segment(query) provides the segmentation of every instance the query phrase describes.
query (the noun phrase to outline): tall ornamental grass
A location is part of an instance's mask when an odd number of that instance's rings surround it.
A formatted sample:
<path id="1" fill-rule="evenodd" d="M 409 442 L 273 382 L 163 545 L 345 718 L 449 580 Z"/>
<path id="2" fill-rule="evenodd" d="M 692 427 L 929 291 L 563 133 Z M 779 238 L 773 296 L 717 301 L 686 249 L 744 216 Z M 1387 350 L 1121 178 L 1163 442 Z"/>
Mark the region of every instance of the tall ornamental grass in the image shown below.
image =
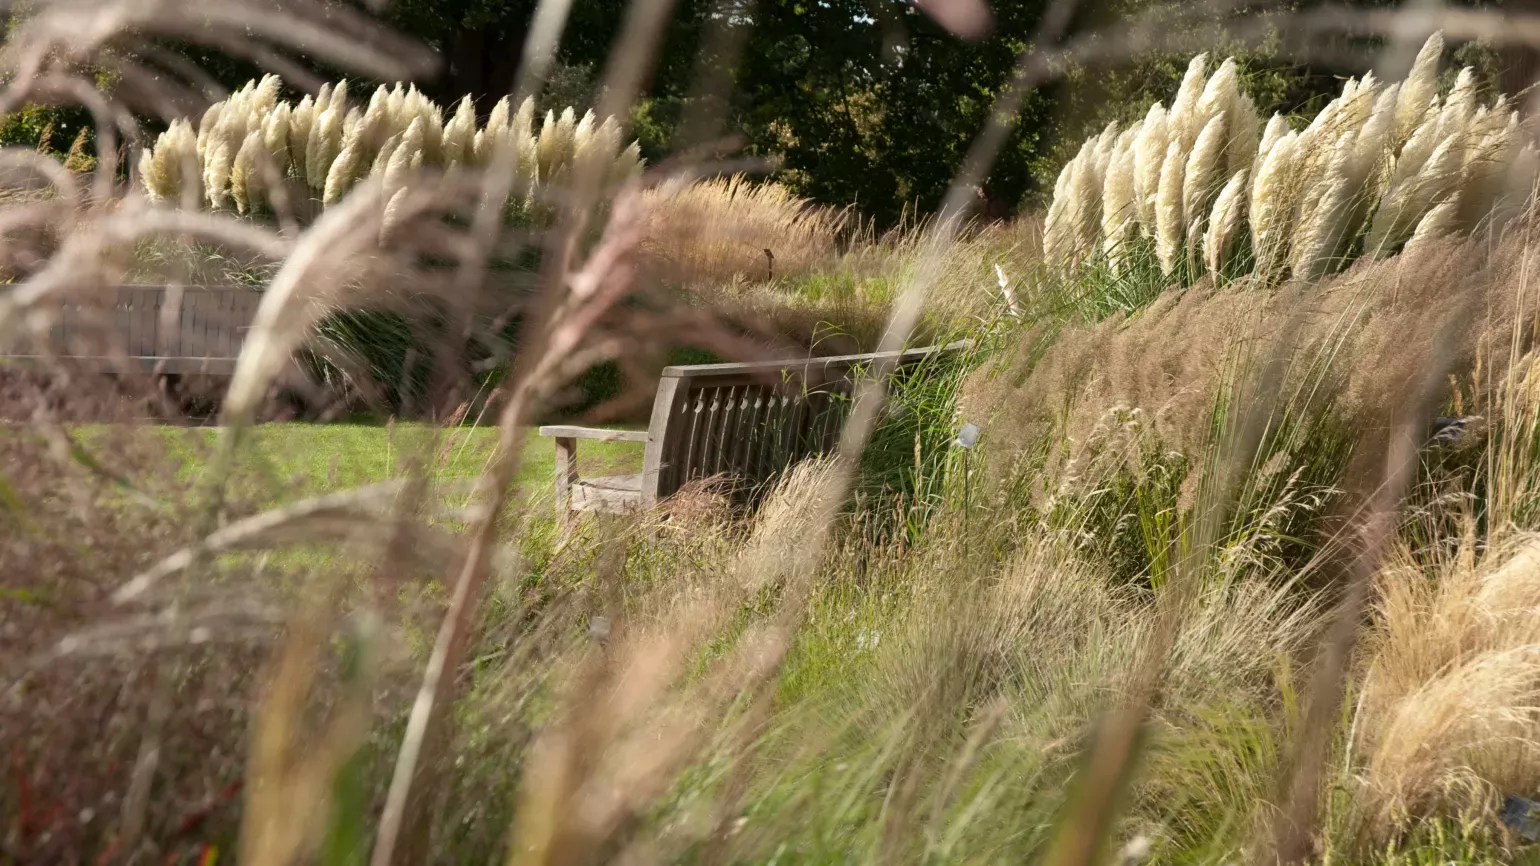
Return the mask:
<path id="1" fill-rule="evenodd" d="M 1163 277 L 1233 276 L 1250 271 L 1269 283 L 1286 278 L 1310 280 L 1335 272 L 1356 257 L 1380 258 L 1424 245 L 1442 236 L 1501 231 L 1523 209 L 1540 170 L 1540 153 L 1505 95 L 1483 104 L 1471 68 L 1461 69 L 1448 93 L 1438 93 L 1437 75 L 1444 44 L 1439 32 L 1425 42 L 1404 82 L 1380 83 L 1372 73 L 1353 79 L 1300 130 L 1278 113 L 1263 124 L 1251 99 L 1242 91 L 1233 57 L 1209 74 L 1207 53 L 1193 57 L 1170 108 L 1157 101 L 1142 119 L 1121 130 L 1115 122 L 1086 142 L 1060 172 L 1046 219 L 1044 245 L 1047 260 L 1063 273 L 1074 273 L 1096 260 L 1116 275 L 1152 258 Z"/>

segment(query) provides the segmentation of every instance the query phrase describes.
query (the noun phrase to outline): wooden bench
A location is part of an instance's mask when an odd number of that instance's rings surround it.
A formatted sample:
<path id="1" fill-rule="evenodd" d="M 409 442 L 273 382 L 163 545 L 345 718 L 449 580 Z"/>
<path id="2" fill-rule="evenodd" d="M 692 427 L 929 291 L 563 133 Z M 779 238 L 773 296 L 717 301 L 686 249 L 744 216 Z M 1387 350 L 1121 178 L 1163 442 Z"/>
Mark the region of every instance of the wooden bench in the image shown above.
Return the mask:
<path id="1" fill-rule="evenodd" d="M 556 506 L 560 515 L 572 511 L 622 512 L 651 507 L 694 480 L 720 475 L 733 478 L 741 495 L 753 496 L 793 463 L 834 449 L 838 442 L 858 377 L 879 357 L 896 359 L 896 370 L 911 370 L 928 359 L 960 350 L 966 344 L 958 343 L 882 355 L 875 353 L 788 361 L 675 366 L 664 368 L 657 390 L 648 431 L 621 431 L 562 425 L 542 426 L 539 432 L 556 440 Z M 577 471 L 577 442 L 581 439 L 645 444 L 641 474 L 584 479 Z"/>
<path id="2" fill-rule="evenodd" d="M 120 371 L 126 360 L 129 368 L 169 375 L 197 374 L 227 377 L 232 374 L 262 294 L 258 290 L 241 287 L 172 287 L 127 285 L 95 290 L 85 296 L 62 301 L 47 340 L 41 347 L 34 340 L 0 348 L 0 356 L 14 363 L 35 364 L 51 358 L 105 371 Z"/>

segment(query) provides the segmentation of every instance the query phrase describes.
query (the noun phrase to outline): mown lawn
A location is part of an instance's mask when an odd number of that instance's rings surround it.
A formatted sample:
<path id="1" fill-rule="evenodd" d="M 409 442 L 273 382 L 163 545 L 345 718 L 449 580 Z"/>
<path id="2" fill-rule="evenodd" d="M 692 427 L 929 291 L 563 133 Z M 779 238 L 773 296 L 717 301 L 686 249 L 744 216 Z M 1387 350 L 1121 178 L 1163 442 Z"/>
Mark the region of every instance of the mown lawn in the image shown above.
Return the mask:
<path id="1" fill-rule="evenodd" d="M 497 439 L 497 430 L 489 427 L 463 427 L 445 431 L 426 423 L 360 424 L 271 423 L 254 427 L 240 447 L 240 475 L 249 483 L 266 488 L 275 502 L 383 481 L 409 471 L 414 463 L 425 467 L 440 483 L 474 479 L 486 468 Z M 192 489 L 222 431 L 216 428 L 155 427 L 146 429 L 163 441 L 180 477 Z M 515 486 L 526 496 L 550 495 L 554 468 L 554 442 L 529 429 L 524 442 Z M 582 442 L 578 448 L 580 473 L 586 476 L 640 472 L 643 446 L 633 443 Z M 111 447 L 97 435 L 105 428 L 93 427 L 81 429 L 79 439 L 88 450 Z"/>

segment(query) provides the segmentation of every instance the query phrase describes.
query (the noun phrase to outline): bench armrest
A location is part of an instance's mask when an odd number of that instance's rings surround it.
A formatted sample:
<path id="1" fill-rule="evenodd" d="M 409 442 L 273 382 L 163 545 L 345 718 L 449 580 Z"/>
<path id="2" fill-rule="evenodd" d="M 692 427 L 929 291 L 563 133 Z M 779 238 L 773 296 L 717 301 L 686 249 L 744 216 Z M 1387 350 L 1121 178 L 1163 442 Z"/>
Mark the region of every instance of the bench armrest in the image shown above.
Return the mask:
<path id="1" fill-rule="evenodd" d="M 539 427 L 539 435 L 562 439 L 583 439 L 599 441 L 614 441 L 646 443 L 648 435 L 648 431 L 636 431 L 614 430 L 557 425 Z"/>

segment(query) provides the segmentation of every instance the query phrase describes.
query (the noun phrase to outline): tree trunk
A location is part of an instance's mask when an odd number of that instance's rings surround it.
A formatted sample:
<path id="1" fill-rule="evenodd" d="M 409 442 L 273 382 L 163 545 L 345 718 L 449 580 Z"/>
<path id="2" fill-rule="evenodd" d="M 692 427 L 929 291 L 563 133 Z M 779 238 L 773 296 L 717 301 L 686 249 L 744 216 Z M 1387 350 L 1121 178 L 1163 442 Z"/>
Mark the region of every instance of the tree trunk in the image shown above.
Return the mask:
<path id="1" fill-rule="evenodd" d="M 493 29 L 478 27 L 459 29 L 449 43 L 446 74 L 441 79 L 438 101 L 451 108 L 466 94 L 471 94 L 479 114 L 485 116 L 500 98 L 511 94 L 522 48 L 523 34 L 512 32 L 513 27 Z"/>

